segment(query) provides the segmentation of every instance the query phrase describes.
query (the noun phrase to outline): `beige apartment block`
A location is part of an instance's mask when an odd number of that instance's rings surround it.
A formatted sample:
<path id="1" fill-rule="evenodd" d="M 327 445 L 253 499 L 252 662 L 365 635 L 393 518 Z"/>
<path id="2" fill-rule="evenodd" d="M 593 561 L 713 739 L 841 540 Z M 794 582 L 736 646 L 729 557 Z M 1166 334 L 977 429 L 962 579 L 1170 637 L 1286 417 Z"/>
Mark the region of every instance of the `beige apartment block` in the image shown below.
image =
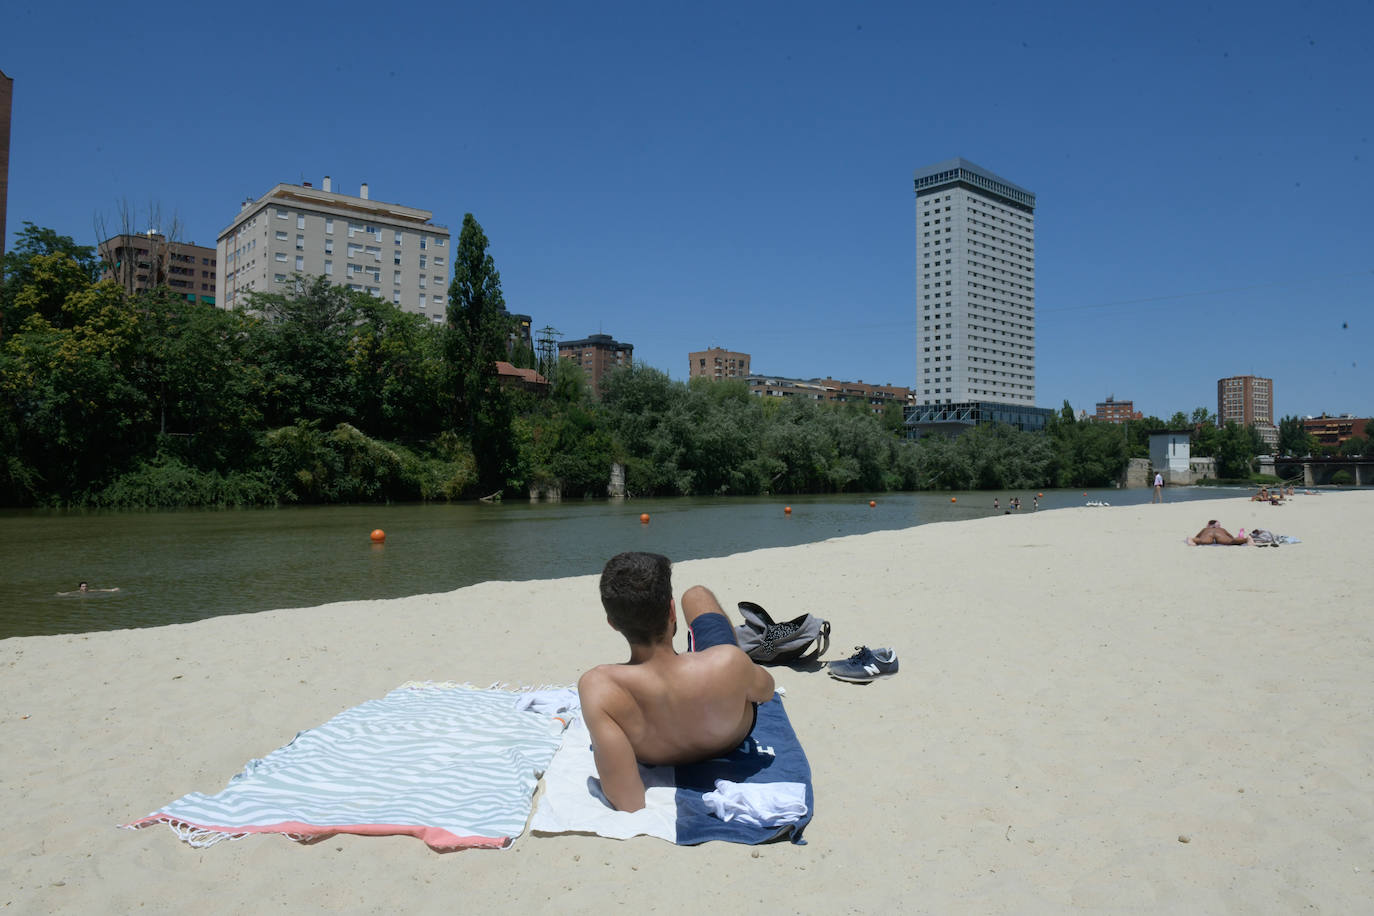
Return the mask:
<path id="1" fill-rule="evenodd" d="M 689 378 L 704 377 L 713 379 L 746 378 L 750 377 L 750 354 L 725 350 L 718 347 L 712 347 L 704 351 L 689 352 Z"/>
<path id="2" fill-rule="evenodd" d="M 432 211 L 371 200 L 366 182 L 357 197 L 333 191 L 330 177 L 324 177 L 323 186 L 278 184 L 257 200 L 245 201 L 233 222 L 221 232 L 217 245 L 216 303 L 224 308 L 246 307 L 248 292 L 281 293 L 292 291 L 296 277 L 324 276 L 332 283 L 373 295 L 437 322 L 445 321 L 451 264 L 449 228 L 432 223 Z"/>

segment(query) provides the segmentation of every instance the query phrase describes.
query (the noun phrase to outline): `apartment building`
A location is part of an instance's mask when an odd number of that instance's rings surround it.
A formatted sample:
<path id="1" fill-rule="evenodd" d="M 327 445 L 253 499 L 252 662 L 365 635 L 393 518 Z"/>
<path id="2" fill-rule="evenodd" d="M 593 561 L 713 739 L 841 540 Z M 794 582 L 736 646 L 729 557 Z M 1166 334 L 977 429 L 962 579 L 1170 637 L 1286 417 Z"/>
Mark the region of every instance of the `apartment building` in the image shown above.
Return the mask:
<path id="1" fill-rule="evenodd" d="M 217 250 L 190 243 L 171 241 L 161 234 L 151 231 L 143 234 L 120 234 L 100 242 L 97 247 L 102 264 L 100 279 L 117 281 L 130 295 L 166 286 L 189 301 L 215 305 Z"/>
<path id="2" fill-rule="evenodd" d="M 1110 394 L 1104 402 L 1097 402 L 1095 415 L 1094 419 L 1099 422 L 1118 423 L 1123 423 L 1130 420 L 1137 420 L 1142 419 L 1142 413 L 1134 410 L 1133 400 L 1117 400 Z"/>
<path id="3" fill-rule="evenodd" d="M 1346 441 L 1354 437 L 1371 438 L 1367 432 L 1374 420 L 1370 418 L 1358 418 L 1348 414 L 1337 416 L 1320 415 L 1322 416 L 1304 418 L 1303 425 L 1305 431 L 1315 437 L 1319 445 L 1330 448 L 1338 448 Z"/>
<path id="4" fill-rule="evenodd" d="M 293 290 L 294 276 L 324 276 L 332 283 L 394 302 L 405 311 L 418 313 L 438 323 L 446 320 L 448 286 L 451 275 L 449 228 L 433 223 L 431 211 L 371 199 L 368 185 L 364 182 L 357 197 L 333 191 L 330 176 L 326 176 L 320 189 L 307 182 L 301 185 L 278 184 L 257 200 L 245 201 L 235 219 L 221 232 L 217 244 L 216 304 L 224 308 L 245 307 L 248 292 L 281 293 Z"/>
<path id="5" fill-rule="evenodd" d="M 820 402 L 845 403 L 865 403 L 874 414 L 880 414 L 890 405 L 907 406 L 912 397 L 911 389 L 899 386 L 866 384 L 862 381 L 841 381 L 828 378 L 796 379 L 777 376 L 751 375 L 746 378 L 751 394 L 762 397 L 798 398 Z"/>
<path id="6" fill-rule="evenodd" d="M 1232 421 L 1242 426 L 1255 426 L 1266 444 L 1272 447 L 1277 445 L 1278 431 L 1274 423 L 1273 410 L 1273 384 L 1272 379 L 1248 375 L 1220 378 L 1217 383 L 1217 422 L 1221 427 Z"/>
<path id="7" fill-rule="evenodd" d="M 609 334 L 594 334 L 580 340 L 560 341 L 558 345 L 558 358 L 571 360 L 581 366 L 594 396 L 599 396 L 599 388 L 602 377 L 615 368 L 632 365 L 633 344 L 615 341 Z"/>
<path id="8" fill-rule="evenodd" d="M 689 378 L 704 377 L 717 380 L 732 378 L 748 378 L 750 374 L 750 354 L 730 351 L 717 347 L 712 347 L 702 351 L 689 352 Z"/>

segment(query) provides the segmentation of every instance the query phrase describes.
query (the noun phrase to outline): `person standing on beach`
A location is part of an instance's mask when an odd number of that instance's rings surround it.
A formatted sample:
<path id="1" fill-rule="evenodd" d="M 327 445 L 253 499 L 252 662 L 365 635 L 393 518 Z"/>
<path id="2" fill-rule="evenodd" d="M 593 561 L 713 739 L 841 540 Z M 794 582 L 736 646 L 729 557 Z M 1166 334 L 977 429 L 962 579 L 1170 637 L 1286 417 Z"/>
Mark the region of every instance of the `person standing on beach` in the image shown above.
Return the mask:
<path id="1" fill-rule="evenodd" d="M 1157 472 L 1154 478 L 1154 491 L 1152 503 L 1162 503 L 1162 490 L 1164 483 L 1161 472 Z"/>
<path id="2" fill-rule="evenodd" d="M 608 561 L 600 579 L 601 600 L 610 626 L 626 638 L 631 652 L 628 663 L 600 665 L 583 674 L 577 685 L 603 793 L 612 806 L 624 812 L 644 808 L 646 791 L 637 765 L 682 765 L 702 761 L 733 750 L 753 731 L 758 705 L 773 698 L 774 677 L 739 648 L 733 627 L 712 592 L 701 586 L 690 587 L 682 596 L 683 617 L 689 629 L 688 652 L 679 656 L 671 644 L 677 629 L 676 607 L 672 597 L 670 560 L 656 553 L 626 552 Z"/>

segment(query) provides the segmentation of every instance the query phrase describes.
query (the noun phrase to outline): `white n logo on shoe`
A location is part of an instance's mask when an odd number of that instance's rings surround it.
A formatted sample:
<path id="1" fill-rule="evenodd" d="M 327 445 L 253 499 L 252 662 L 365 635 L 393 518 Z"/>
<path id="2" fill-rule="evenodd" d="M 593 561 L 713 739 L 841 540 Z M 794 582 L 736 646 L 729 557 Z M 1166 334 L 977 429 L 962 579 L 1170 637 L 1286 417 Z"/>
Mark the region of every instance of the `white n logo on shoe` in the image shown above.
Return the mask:
<path id="1" fill-rule="evenodd" d="M 864 671 L 871 676 L 876 676 L 881 672 L 877 665 L 871 663 L 864 666 Z"/>

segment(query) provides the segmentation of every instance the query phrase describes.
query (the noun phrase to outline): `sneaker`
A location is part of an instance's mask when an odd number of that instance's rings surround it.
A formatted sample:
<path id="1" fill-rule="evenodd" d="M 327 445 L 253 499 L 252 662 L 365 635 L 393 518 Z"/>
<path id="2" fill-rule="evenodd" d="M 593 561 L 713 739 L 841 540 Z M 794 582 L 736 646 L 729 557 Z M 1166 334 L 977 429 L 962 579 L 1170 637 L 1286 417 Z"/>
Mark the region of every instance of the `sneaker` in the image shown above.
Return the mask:
<path id="1" fill-rule="evenodd" d="M 847 659 L 828 663 L 827 670 L 831 676 L 841 680 L 857 683 L 868 683 L 880 677 L 895 674 L 898 670 L 898 660 L 894 650 L 886 648 L 872 650 L 865 646 L 859 646 L 856 653 Z"/>

